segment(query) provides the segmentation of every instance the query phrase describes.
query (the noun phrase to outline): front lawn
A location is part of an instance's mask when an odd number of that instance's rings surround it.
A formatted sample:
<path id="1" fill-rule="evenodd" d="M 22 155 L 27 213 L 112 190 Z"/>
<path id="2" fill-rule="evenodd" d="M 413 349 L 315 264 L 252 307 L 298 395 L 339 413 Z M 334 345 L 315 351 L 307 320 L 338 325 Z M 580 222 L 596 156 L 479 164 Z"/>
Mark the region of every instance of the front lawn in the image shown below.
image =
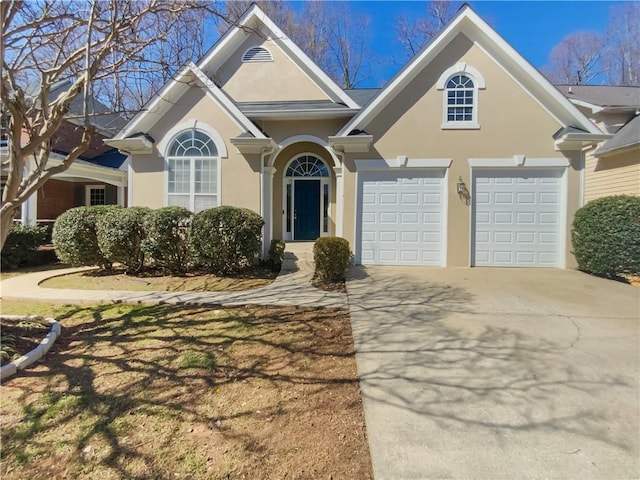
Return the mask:
<path id="1" fill-rule="evenodd" d="M 189 273 L 182 276 L 163 275 L 158 272 L 151 271 L 136 275 L 129 275 L 118 269 L 110 271 L 94 271 L 82 272 L 50 278 L 39 285 L 46 288 L 77 289 L 102 290 L 160 291 L 194 291 L 198 292 L 217 291 L 231 292 L 248 290 L 268 286 L 276 277 L 278 273 L 266 268 L 255 267 L 235 276 L 222 277 L 211 274 L 201 274 Z"/>
<path id="2" fill-rule="evenodd" d="M 4 479 L 46 478 L 115 479 L 125 478 L 262 479 L 287 478 L 372 478 L 348 313 L 285 308 L 182 308 L 173 306 L 107 305 L 75 307 L 3 301 L 2 313 L 34 313 L 56 317 L 63 325 L 62 335 L 47 356 L 46 361 L 14 376 L 0 387 L 2 440 L 0 476 Z"/>

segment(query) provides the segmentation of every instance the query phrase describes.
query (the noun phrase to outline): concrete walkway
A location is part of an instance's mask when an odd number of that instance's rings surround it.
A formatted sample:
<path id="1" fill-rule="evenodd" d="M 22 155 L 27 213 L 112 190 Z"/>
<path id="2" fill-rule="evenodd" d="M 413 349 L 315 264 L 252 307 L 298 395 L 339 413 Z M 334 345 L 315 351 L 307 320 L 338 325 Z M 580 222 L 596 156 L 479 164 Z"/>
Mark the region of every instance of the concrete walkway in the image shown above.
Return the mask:
<path id="1" fill-rule="evenodd" d="M 161 303 L 185 305 L 218 305 L 237 306 L 241 305 L 284 306 L 342 309 L 347 309 L 347 298 L 345 293 L 327 292 L 315 288 L 310 284 L 313 276 L 312 243 L 288 243 L 281 272 L 273 283 L 261 288 L 239 292 L 169 292 L 149 291 L 145 292 L 100 290 L 57 289 L 40 287 L 39 284 L 48 278 L 84 270 L 80 268 L 72 268 L 31 273 L 4 280 L 0 284 L 0 296 L 4 299 L 15 299 L 72 303 L 98 303 L 102 302 L 127 303 Z"/>

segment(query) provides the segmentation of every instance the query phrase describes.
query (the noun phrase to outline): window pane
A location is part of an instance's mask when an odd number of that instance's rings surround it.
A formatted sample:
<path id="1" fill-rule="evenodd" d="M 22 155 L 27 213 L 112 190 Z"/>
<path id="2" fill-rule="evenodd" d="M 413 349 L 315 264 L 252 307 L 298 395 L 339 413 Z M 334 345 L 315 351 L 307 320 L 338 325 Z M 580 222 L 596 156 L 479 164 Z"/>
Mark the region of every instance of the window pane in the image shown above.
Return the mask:
<path id="1" fill-rule="evenodd" d="M 194 213 L 197 213 L 208 208 L 212 208 L 217 206 L 217 196 L 213 195 L 196 195 L 195 198 Z"/>
<path id="2" fill-rule="evenodd" d="M 106 201 L 105 188 L 91 188 L 90 191 L 89 205 L 93 206 L 94 205 L 105 205 Z"/>
<path id="3" fill-rule="evenodd" d="M 189 193 L 190 173 L 190 161 L 187 159 L 173 159 L 168 161 L 169 166 L 168 179 L 168 193 Z"/>
<path id="4" fill-rule="evenodd" d="M 190 206 L 189 195 L 169 195 L 168 198 L 168 206 L 176 206 L 183 207 L 189 209 L 190 209 Z"/>
<path id="5" fill-rule="evenodd" d="M 195 159 L 195 193 L 209 193 L 211 194 L 216 193 L 216 179 L 217 181 L 216 161 L 211 159 Z"/>

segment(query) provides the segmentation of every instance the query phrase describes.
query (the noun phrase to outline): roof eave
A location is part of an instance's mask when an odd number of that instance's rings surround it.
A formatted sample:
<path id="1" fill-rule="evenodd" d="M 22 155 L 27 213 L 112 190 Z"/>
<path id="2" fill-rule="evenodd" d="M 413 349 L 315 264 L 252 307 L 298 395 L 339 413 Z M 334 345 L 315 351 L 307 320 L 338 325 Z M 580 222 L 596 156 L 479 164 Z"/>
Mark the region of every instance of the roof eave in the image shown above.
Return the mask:
<path id="1" fill-rule="evenodd" d="M 369 152 L 373 141 L 373 135 L 361 135 L 343 136 L 337 135 L 337 136 L 328 136 L 329 145 L 334 149 L 346 153 L 364 153 Z"/>
<path id="2" fill-rule="evenodd" d="M 555 140 L 555 147 L 556 151 L 565 150 L 580 150 L 586 146 L 595 144 L 608 139 L 612 138 L 613 135 L 600 133 L 596 134 L 590 133 L 566 133 Z"/>
<path id="3" fill-rule="evenodd" d="M 134 137 L 121 139 L 117 138 L 105 139 L 103 143 L 118 149 L 121 153 L 130 154 L 134 153 L 139 154 L 145 154 L 152 153 L 153 149 L 154 143 L 144 136 Z"/>
<path id="4" fill-rule="evenodd" d="M 277 146 L 271 138 L 257 138 L 245 136 L 231 137 L 230 142 L 234 145 L 240 154 L 260 154 L 276 147 Z"/>
<path id="5" fill-rule="evenodd" d="M 304 120 L 352 118 L 360 109 L 327 109 L 321 110 L 315 109 L 293 110 L 281 110 L 279 111 L 267 110 L 247 112 L 243 113 L 250 119 L 261 120 L 280 120 L 284 119 L 291 120 Z"/>

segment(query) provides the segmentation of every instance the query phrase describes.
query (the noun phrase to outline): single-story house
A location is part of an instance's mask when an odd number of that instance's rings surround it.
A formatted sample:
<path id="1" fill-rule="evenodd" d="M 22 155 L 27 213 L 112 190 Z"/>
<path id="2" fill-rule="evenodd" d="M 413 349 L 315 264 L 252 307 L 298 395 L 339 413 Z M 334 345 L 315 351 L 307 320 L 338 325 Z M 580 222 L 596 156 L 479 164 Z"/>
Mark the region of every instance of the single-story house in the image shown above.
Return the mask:
<path id="1" fill-rule="evenodd" d="M 586 151 L 584 198 L 585 202 L 601 197 L 619 194 L 640 195 L 640 87 L 627 86 L 559 85 L 558 89 L 605 133 L 610 134 L 610 138 L 594 145 Z"/>
<path id="2" fill-rule="evenodd" d="M 51 228 L 55 220 L 60 214 L 73 207 L 89 205 L 114 204 L 126 206 L 127 192 L 127 156 L 116 149 L 104 144 L 103 140 L 113 136 L 126 124 L 126 120 L 118 114 L 111 113 L 110 109 L 94 98 L 90 105 L 91 121 L 96 130 L 89 147 L 67 170 L 52 177 L 33 195 L 23 204 L 20 221 L 25 224 L 39 224 Z M 79 126 L 82 122 L 81 114 L 83 110 L 82 99 L 78 98 L 70 104 L 68 117 L 62 123 L 51 141 L 52 150 L 49 159 L 49 165 L 55 165 L 61 163 L 69 152 L 81 142 L 82 130 Z M 55 99 L 71 85 L 69 81 L 62 81 L 52 85 L 49 96 Z M 4 160 L 8 155 L 8 135 L 2 130 L 0 140 L 0 159 Z M 0 180 L 3 189 L 6 172 L 3 171 Z"/>
<path id="3" fill-rule="evenodd" d="M 105 142 L 129 154 L 128 177 L 130 205 L 154 207 L 178 205 L 197 211 L 222 204 L 249 208 L 264 216 L 264 249 L 272 239 L 307 241 L 323 236 L 342 236 L 350 242 L 357 263 L 389 265 L 575 267 L 569 241 L 570 222 L 582 202 L 583 148 L 607 138 L 587 117 L 467 5 L 461 8 L 454 18 L 380 90 L 342 90 L 290 40 L 258 6 L 253 5 L 197 64 L 191 63 L 114 137 Z"/>

